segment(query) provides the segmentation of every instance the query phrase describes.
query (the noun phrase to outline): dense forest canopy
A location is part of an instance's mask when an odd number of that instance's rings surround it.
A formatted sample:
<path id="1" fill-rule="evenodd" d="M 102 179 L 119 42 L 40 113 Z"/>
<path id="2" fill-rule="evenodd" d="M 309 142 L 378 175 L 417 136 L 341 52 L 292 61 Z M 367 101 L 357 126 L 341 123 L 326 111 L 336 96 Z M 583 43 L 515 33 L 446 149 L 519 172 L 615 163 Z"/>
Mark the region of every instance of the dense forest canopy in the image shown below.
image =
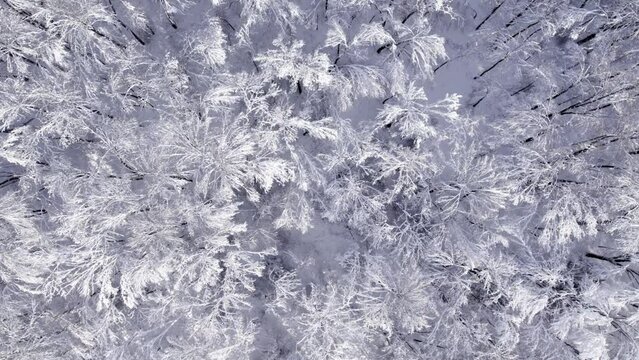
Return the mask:
<path id="1" fill-rule="evenodd" d="M 639 86 L 639 1 L 627 0 L 0 0 L 0 359 L 403 359 L 639 359 Z"/>

